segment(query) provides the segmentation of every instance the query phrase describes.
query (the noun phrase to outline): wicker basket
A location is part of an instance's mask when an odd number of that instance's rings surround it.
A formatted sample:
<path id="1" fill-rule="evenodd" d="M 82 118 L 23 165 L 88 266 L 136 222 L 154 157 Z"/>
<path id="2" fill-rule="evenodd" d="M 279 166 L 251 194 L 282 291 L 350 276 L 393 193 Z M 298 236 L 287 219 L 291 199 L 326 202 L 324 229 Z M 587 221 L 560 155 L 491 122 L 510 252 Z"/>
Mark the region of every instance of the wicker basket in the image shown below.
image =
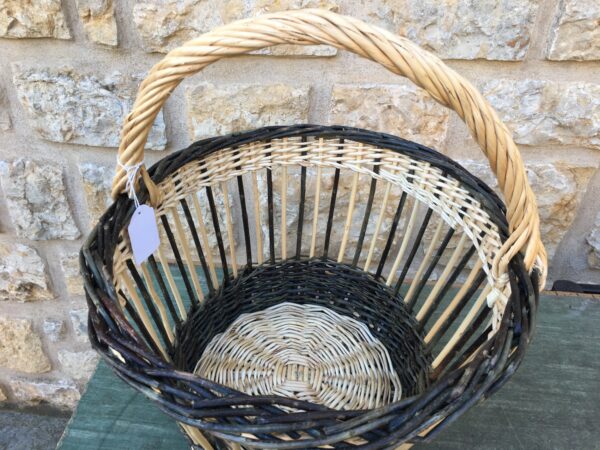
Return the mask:
<path id="1" fill-rule="evenodd" d="M 90 313 L 89 334 L 92 343 L 119 377 L 154 400 L 162 410 L 177 420 L 193 444 L 201 448 L 346 448 L 383 449 L 431 439 L 464 411 L 499 388 L 518 367 L 532 334 L 539 286 L 544 284 L 546 263 L 535 199 L 529 186 L 519 153 L 506 128 L 482 96 L 467 82 L 436 58 L 405 39 L 353 19 L 315 9 L 272 14 L 227 25 L 173 50 L 150 72 L 124 125 L 111 206 L 94 229 L 80 255 Z M 278 44 L 327 44 L 355 52 L 412 81 L 463 118 L 497 175 L 507 206 L 484 184 L 457 164 L 430 148 L 392 136 L 353 128 L 304 125 L 273 127 L 203 140 L 165 158 L 147 171 L 141 163 L 149 128 L 172 90 L 185 78 L 217 60 Z M 136 206 L 127 193 L 133 190 L 135 199 L 154 207 L 161 238 L 160 248 L 141 265 L 134 264 L 127 228 Z"/>

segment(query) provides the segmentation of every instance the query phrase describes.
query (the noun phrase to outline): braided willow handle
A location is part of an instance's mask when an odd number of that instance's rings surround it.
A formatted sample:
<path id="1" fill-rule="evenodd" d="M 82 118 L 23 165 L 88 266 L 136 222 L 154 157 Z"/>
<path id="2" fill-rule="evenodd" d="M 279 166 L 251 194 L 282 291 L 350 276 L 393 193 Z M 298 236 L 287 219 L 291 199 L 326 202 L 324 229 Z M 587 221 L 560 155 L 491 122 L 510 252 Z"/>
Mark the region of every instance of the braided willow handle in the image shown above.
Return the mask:
<path id="1" fill-rule="evenodd" d="M 294 44 L 305 45 L 324 44 L 351 51 L 381 64 L 391 71 L 407 78 L 426 91 L 439 103 L 454 110 L 464 121 L 486 156 L 504 194 L 507 207 L 507 217 L 511 234 L 495 261 L 494 268 L 496 275 L 504 273 L 509 262 L 518 251 L 523 251 L 527 270 L 537 266 L 540 270 L 543 284 L 546 272 L 546 253 L 540 238 L 539 219 L 535 197 L 528 183 L 521 156 L 508 130 L 485 99 L 470 83 L 448 67 L 438 58 L 406 39 L 358 20 L 324 10 L 306 9 L 271 14 L 235 22 L 213 30 L 169 52 L 162 61 L 155 65 L 141 85 L 132 111 L 126 118 L 122 129 L 119 156 L 121 164 L 131 166 L 143 161 L 145 141 L 156 116 L 171 92 L 182 80 L 218 60 L 279 44 Z M 126 174 L 122 167 L 117 166 L 112 192 L 113 198 L 125 190 Z M 153 192 L 155 187 L 151 184 L 148 188 Z"/>

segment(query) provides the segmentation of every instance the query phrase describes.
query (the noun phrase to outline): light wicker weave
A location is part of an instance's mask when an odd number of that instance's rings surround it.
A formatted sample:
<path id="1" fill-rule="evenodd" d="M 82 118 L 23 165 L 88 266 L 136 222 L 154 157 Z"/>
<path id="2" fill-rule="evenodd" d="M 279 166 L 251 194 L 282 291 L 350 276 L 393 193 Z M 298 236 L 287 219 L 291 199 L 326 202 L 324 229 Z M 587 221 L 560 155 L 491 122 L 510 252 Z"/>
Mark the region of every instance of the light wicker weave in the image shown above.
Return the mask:
<path id="1" fill-rule="evenodd" d="M 477 401 L 498 389 L 519 365 L 531 336 L 539 286 L 545 280 L 545 252 L 540 240 L 537 208 L 516 146 L 491 107 L 471 85 L 436 58 L 404 39 L 350 18 L 319 10 L 302 10 L 268 15 L 227 25 L 173 50 L 150 72 L 124 125 L 119 157 L 125 167 L 141 163 L 148 130 L 166 98 L 182 79 L 219 59 L 281 43 L 328 44 L 356 52 L 412 80 L 463 118 L 496 172 L 507 206 L 484 184 L 453 161 L 429 148 L 389 135 L 351 128 L 308 125 L 269 127 L 245 133 L 207 139 L 166 157 L 147 171 L 142 168 L 136 197 L 154 206 L 162 237 L 160 249 L 139 267 L 134 264 L 126 229 L 135 205 L 124 193 L 127 173 L 118 166 L 113 189 L 115 200 L 83 247 L 81 261 L 90 312 L 90 340 L 121 378 L 156 401 L 165 412 L 177 419 L 192 442 L 201 448 L 395 448 L 404 442 L 427 440 Z"/>
<path id="2" fill-rule="evenodd" d="M 400 399 L 402 390 L 399 378 L 394 369 L 386 347 L 370 333 L 368 326 L 350 317 L 341 315 L 325 307 L 307 304 L 281 303 L 263 310 L 239 316 L 224 333 L 216 336 L 205 349 L 193 373 L 252 395 L 276 395 L 321 404 L 334 409 L 372 409 Z"/>

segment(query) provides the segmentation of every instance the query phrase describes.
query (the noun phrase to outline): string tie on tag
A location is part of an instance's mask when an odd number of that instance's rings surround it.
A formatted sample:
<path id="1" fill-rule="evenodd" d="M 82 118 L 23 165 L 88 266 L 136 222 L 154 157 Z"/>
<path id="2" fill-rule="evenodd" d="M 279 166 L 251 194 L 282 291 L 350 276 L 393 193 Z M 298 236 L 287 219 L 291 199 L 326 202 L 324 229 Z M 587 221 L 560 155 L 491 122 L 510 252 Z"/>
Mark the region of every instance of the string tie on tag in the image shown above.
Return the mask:
<path id="1" fill-rule="evenodd" d="M 141 205 L 137 197 L 135 190 L 135 183 L 136 177 L 143 163 L 143 162 L 138 163 L 133 165 L 127 165 L 121 163 L 117 156 L 117 162 L 118 166 L 122 168 L 126 173 L 126 190 L 128 191 L 130 198 L 132 198 L 134 202 L 136 209 Z"/>

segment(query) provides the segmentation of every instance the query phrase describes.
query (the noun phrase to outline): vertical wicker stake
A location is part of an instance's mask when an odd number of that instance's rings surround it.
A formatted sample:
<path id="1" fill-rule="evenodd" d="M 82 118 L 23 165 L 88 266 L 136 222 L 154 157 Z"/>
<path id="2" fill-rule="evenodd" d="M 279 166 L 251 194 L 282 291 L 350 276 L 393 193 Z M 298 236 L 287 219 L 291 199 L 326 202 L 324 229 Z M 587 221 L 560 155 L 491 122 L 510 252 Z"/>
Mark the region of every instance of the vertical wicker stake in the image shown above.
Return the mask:
<path id="1" fill-rule="evenodd" d="M 351 18 L 320 10 L 300 10 L 261 16 L 221 27 L 172 51 L 150 71 L 124 124 L 113 191 L 115 201 L 88 238 L 80 256 L 90 315 L 89 339 L 122 379 L 154 400 L 177 421 L 193 444 L 204 449 L 386 448 L 398 448 L 417 439 L 427 441 L 478 400 L 497 390 L 519 366 L 531 337 L 539 288 L 545 277 L 545 251 L 541 243 L 537 208 L 517 147 L 494 111 L 470 83 L 409 41 Z M 169 95 L 182 80 L 218 60 L 279 44 L 326 44 L 357 53 L 414 82 L 462 117 L 497 175 L 506 204 L 473 175 L 435 150 L 389 135 L 345 127 L 306 125 L 268 127 L 235 135 L 206 139 L 168 156 L 147 171 L 142 164 L 144 144 L 153 121 Z M 127 181 L 126 167 L 139 167 L 143 182 L 129 181 L 140 203 L 153 205 L 162 237 L 161 247 L 137 268 L 126 232 L 135 205 L 124 193 Z M 291 193 L 299 172 L 298 195 Z"/>

